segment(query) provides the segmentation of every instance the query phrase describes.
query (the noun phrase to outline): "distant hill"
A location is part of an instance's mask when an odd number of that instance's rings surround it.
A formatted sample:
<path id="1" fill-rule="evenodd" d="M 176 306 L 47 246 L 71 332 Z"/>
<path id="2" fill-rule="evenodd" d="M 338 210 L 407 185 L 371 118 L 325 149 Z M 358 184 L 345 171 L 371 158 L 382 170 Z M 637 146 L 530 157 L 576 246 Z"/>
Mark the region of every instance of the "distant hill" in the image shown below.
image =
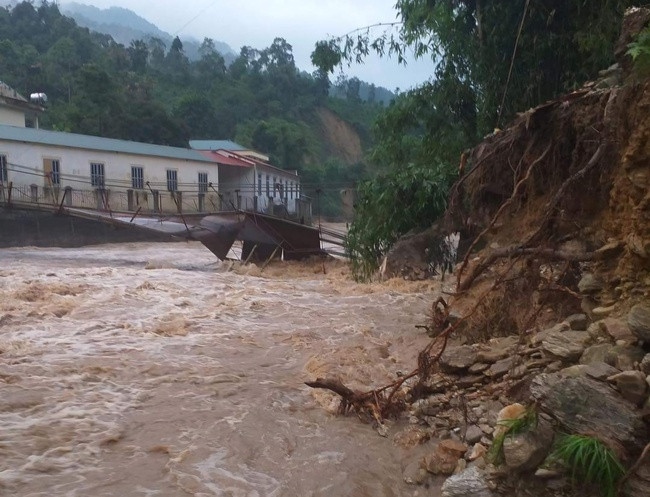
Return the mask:
<path id="1" fill-rule="evenodd" d="M 115 41 L 128 47 L 133 40 L 159 38 L 166 44 L 169 49 L 174 37 L 138 15 L 131 10 L 119 7 L 111 7 L 104 10 L 93 6 L 72 2 L 59 5 L 61 13 L 74 19 L 78 25 L 102 33 L 112 36 Z M 185 54 L 191 61 L 200 59 L 198 51 L 202 42 L 192 38 L 181 38 Z M 225 59 L 226 63 L 230 63 L 236 58 L 236 54 L 230 46 L 223 42 L 214 40 L 215 47 Z M 17 2 L 8 1 L 12 4 Z"/>

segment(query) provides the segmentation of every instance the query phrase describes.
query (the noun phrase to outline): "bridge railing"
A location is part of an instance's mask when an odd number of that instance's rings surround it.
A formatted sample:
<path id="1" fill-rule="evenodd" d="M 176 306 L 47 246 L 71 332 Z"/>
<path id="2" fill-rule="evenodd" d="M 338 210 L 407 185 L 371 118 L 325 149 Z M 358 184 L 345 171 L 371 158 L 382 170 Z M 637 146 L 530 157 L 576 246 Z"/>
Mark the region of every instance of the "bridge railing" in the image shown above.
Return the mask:
<path id="1" fill-rule="evenodd" d="M 258 198 L 242 197 L 233 198 L 229 193 L 222 193 L 215 189 L 206 192 L 186 191 L 166 191 L 151 189 L 117 189 L 105 188 L 83 189 L 67 187 L 15 184 L 11 182 L 7 184 L 0 183 L 0 205 L 7 206 L 16 205 L 43 210 L 57 209 L 66 207 L 111 212 L 130 212 L 153 216 L 187 214 L 206 214 L 238 210 L 250 212 L 259 212 L 278 217 L 296 220 L 307 224 L 311 224 L 311 200 L 304 196 L 299 199 L 285 199 L 279 203 L 274 203 L 270 198 L 261 203 Z M 294 204 L 289 209 L 289 201 Z"/>

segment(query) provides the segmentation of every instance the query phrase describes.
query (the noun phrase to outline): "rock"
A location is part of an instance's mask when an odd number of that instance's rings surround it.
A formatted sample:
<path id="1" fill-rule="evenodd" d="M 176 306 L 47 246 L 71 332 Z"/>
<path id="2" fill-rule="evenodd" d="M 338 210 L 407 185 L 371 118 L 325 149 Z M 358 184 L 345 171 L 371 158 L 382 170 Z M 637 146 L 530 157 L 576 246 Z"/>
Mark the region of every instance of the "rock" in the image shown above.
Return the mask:
<path id="1" fill-rule="evenodd" d="M 460 458 L 457 462 L 456 468 L 454 469 L 453 474 L 458 474 L 465 470 L 467 467 L 467 462 L 464 458 Z"/>
<path id="2" fill-rule="evenodd" d="M 475 347 L 468 345 L 461 346 L 448 346 L 440 358 L 439 363 L 443 371 L 448 372 L 459 372 L 468 369 L 472 364 L 476 362 L 477 353 Z"/>
<path id="3" fill-rule="evenodd" d="M 563 473 L 553 470 L 542 468 L 540 468 L 535 471 L 534 476 L 543 480 L 559 478 L 563 477 Z"/>
<path id="4" fill-rule="evenodd" d="M 466 388 L 476 384 L 480 384 L 484 381 L 484 377 L 481 375 L 465 375 L 467 376 L 462 376 L 454 383 L 457 387 L 462 388 Z"/>
<path id="5" fill-rule="evenodd" d="M 519 403 L 513 403 L 502 408 L 499 412 L 496 419 L 496 425 L 494 435 L 496 437 L 507 431 L 507 426 L 504 426 L 510 421 L 518 419 L 522 417 L 526 414 L 526 407 Z"/>
<path id="6" fill-rule="evenodd" d="M 488 435 L 490 435 L 494 432 L 494 428 L 491 426 L 487 424 L 480 424 L 479 427 L 482 431 L 484 433 Z"/>
<path id="7" fill-rule="evenodd" d="M 642 405 L 647 398 L 647 392 L 648 386 L 646 382 L 646 375 L 640 371 L 624 371 L 607 378 L 609 382 L 614 384 L 624 398 L 638 406 Z"/>
<path id="8" fill-rule="evenodd" d="M 458 474 L 450 477 L 445 481 L 442 487 L 442 497 L 494 497 L 495 495 L 491 489 L 485 472 L 477 467 L 473 466 Z"/>
<path id="9" fill-rule="evenodd" d="M 469 444 L 473 444 L 477 442 L 481 439 L 484 434 L 480 427 L 476 425 L 470 425 L 467 429 L 465 436 L 465 441 Z"/>
<path id="10" fill-rule="evenodd" d="M 614 345 L 608 343 L 604 344 L 600 344 L 591 346 L 585 349 L 579 360 L 579 364 L 589 364 L 599 362 L 604 362 L 609 353 L 614 349 Z"/>
<path id="11" fill-rule="evenodd" d="M 420 461 L 416 460 L 413 460 L 405 466 L 402 473 L 404 482 L 408 484 L 416 485 L 420 485 L 426 482 L 429 477 L 429 473 L 425 469 L 421 467 Z"/>
<path id="12" fill-rule="evenodd" d="M 620 241 L 614 241 L 601 247 L 595 251 L 597 258 L 604 260 L 610 260 L 616 257 L 621 253 L 624 248 L 624 243 Z"/>
<path id="13" fill-rule="evenodd" d="M 549 422 L 539 417 L 537 426 L 526 432 L 517 434 L 513 436 L 507 435 L 504 440 L 503 445 L 503 452 L 506 464 L 511 469 L 522 472 L 533 470 L 545 460 L 551 447 L 553 440 L 553 430 Z"/>
<path id="14" fill-rule="evenodd" d="M 423 464 L 424 468 L 430 473 L 448 475 L 452 474 L 456 467 L 458 459 L 467 451 L 467 446 L 461 442 L 451 439 L 447 439 L 440 442 L 431 454 L 424 457 Z"/>
<path id="15" fill-rule="evenodd" d="M 641 412 L 615 392 L 606 384 L 588 377 L 567 377 L 554 373 L 552 374 L 540 374 L 533 379 L 530 388 L 531 396 L 538 404 L 541 410 L 547 413 L 557 420 L 562 427 L 570 432 L 581 432 L 604 433 L 625 447 L 629 447 L 631 451 L 642 450 L 648 435 L 648 430 L 643 420 Z"/>
<path id="16" fill-rule="evenodd" d="M 631 331 L 627 323 L 620 319 L 612 318 L 607 318 L 599 322 L 599 324 L 606 333 L 616 341 L 619 340 L 624 340 L 631 343 L 637 340 L 637 339 Z"/>
<path id="17" fill-rule="evenodd" d="M 638 304 L 633 306 L 628 314 L 627 321 L 630 329 L 637 338 L 644 341 L 650 341 L 650 305 L 646 304 Z"/>
<path id="18" fill-rule="evenodd" d="M 520 342 L 520 337 L 512 334 L 511 336 L 496 338 L 490 340 L 487 345 L 487 348 L 481 348 L 477 353 L 477 361 L 491 364 L 507 357 L 513 352 Z"/>
<path id="19" fill-rule="evenodd" d="M 615 368 L 603 362 L 595 362 L 588 365 L 585 372 L 589 376 L 593 378 L 601 381 L 605 381 L 609 377 L 618 373 L 619 371 Z"/>
<path id="20" fill-rule="evenodd" d="M 569 326 L 572 330 L 581 331 L 586 331 L 588 324 L 588 317 L 584 314 L 574 314 L 569 316 L 564 320 Z"/>
<path id="21" fill-rule="evenodd" d="M 493 364 L 489 369 L 485 371 L 485 375 L 493 379 L 499 378 L 507 373 L 511 369 L 514 364 L 515 359 L 512 357 L 508 357 L 510 358 L 503 359 Z"/>
<path id="22" fill-rule="evenodd" d="M 610 306 L 604 307 L 596 307 L 592 309 L 592 315 L 594 319 L 602 319 L 607 316 L 614 312 L 616 306 L 615 304 Z"/>
<path id="23" fill-rule="evenodd" d="M 553 356 L 560 358 L 567 361 L 577 361 L 585 350 L 591 339 L 588 333 L 584 331 L 573 331 L 569 330 L 564 332 L 560 331 L 549 333 L 542 342 L 542 349 Z"/>
<path id="24" fill-rule="evenodd" d="M 650 460 L 646 457 L 635 473 L 629 478 L 627 485 L 627 491 L 626 495 L 629 497 L 647 497 L 650 493 Z"/>
<path id="25" fill-rule="evenodd" d="M 586 294 L 591 294 L 596 293 L 602 290 L 604 286 L 602 280 L 601 280 L 591 273 L 584 273 L 581 279 L 578 284 L 578 288 L 581 293 Z"/>
<path id="26" fill-rule="evenodd" d="M 471 374 L 476 374 L 481 373 L 488 369 L 490 366 L 490 364 L 483 363 L 479 362 L 480 363 L 476 363 L 469 367 L 468 372 Z"/>
<path id="27" fill-rule="evenodd" d="M 590 297 L 584 297 L 581 301 L 580 307 L 583 312 L 587 314 L 590 318 L 591 320 L 592 316 L 592 310 L 599 305 Z"/>
<path id="28" fill-rule="evenodd" d="M 549 328 L 543 330 L 539 332 L 532 337 L 531 342 L 534 345 L 540 345 L 548 336 L 556 334 L 570 329 L 569 323 L 565 321 L 557 324 Z"/>
<path id="29" fill-rule="evenodd" d="M 411 448 L 421 444 L 429 440 L 431 435 L 429 431 L 417 426 L 410 426 L 394 435 L 393 440 L 395 444 L 403 448 Z"/>
<path id="30" fill-rule="evenodd" d="M 605 362 L 613 366 L 622 371 L 633 370 L 635 365 L 643 360 L 645 353 L 643 349 L 639 347 L 626 345 L 616 345 L 608 352 L 605 358 Z"/>
<path id="31" fill-rule="evenodd" d="M 641 372 L 642 370 L 646 375 L 650 375 L 650 354 L 646 354 L 640 363 Z"/>
<path id="32" fill-rule="evenodd" d="M 628 248 L 632 253 L 640 257 L 645 259 L 649 257 L 650 245 L 649 241 L 644 241 L 640 236 L 634 233 L 631 233 L 626 240 Z"/>
<path id="33" fill-rule="evenodd" d="M 475 443 L 466 459 L 470 460 L 468 461 L 473 461 L 481 457 L 485 456 L 488 450 L 486 446 L 480 443 Z"/>

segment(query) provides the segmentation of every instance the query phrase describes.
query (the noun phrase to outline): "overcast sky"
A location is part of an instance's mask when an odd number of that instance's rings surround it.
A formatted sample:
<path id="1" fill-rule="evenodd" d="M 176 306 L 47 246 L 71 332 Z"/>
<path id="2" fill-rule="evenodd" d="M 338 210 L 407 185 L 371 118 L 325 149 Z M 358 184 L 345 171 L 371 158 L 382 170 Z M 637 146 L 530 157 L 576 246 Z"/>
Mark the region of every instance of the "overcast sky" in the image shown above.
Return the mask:
<path id="1" fill-rule="evenodd" d="M 292 47 L 298 68 L 309 71 L 313 70 L 309 57 L 316 41 L 326 39 L 329 35 L 340 36 L 354 29 L 379 22 L 391 22 L 396 20 L 395 0 L 177 0 L 75 0 L 79 3 L 89 4 L 101 8 L 116 6 L 128 8 L 172 35 L 191 36 L 201 40 L 205 37 L 226 42 L 238 53 L 240 48 L 245 45 L 260 49 L 268 47 L 276 36 L 285 38 Z M 361 79 L 394 90 L 397 86 L 403 91 L 428 79 L 434 70 L 431 60 L 411 61 L 405 68 L 392 61 L 381 61 L 374 58 L 359 66 L 345 67 L 344 72 L 349 76 L 357 76 Z"/>

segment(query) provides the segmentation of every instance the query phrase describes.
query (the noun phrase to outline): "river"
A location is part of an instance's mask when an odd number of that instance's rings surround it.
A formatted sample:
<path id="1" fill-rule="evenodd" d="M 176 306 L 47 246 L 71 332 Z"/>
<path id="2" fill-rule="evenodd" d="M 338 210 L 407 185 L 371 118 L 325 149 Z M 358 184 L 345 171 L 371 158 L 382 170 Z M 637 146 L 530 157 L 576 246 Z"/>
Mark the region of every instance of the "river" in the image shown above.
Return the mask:
<path id="1" fill-rule="evenodd" d="M 428 339 L 415 325 L 422 324 L 433 299 L 434 284 L 393 281 L 368 285 L 354 284 L 343 262 L 275 263 L 264 269 L 218 262 L 208 250 L 195 243 L 129 243 L 69 249 L 24 247 L 0 250 L 0 495 L 33 496 L 406 496 L 418 495 L 418 490 L 402 482 L 403 451 L 392 441 L 397 424 L 386 438 L 355 418 L 334 415 L 337 400 L 331 393 L 309 389 L 303 383 L 318 376 L 340 375 L 349 387 L 364 388 L 381 385 L 415 365 L 417 353 Z"/>

